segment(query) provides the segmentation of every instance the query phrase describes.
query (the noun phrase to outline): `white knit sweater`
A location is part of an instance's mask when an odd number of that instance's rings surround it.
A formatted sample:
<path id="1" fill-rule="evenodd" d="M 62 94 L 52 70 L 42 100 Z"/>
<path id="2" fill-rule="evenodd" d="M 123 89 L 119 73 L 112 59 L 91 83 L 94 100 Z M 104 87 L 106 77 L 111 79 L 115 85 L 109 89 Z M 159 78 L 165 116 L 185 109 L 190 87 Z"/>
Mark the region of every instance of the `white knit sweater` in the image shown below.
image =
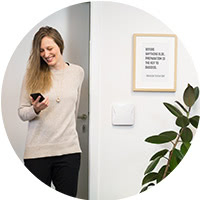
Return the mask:
<path id="1" fill-rule="evenodd" d="M 24 156 L 24 159 L 54 156 L 81 152 L 78 136 L 76 129 L 76 118 L 78 111 L 79 102 L 80 98 L 81 87 L 84 77 L 84 73 L 83 69 L 79 66 L 70 63 L 64 70 L 51 69 L 52 75 L 53 85 L 50 91 L 43 94 L 44 97 L 49 97 L 49 106 L 38 114 L 36 114 L 31 103 L 29 95 L 26 90 L 25 83 L 24 79 L 21 90 L 20 101 L 20 105 L 18 111 L 19 117 L 24 121 L 28 121 L 28 131 Z M 57 96 L 59 96 L 61 100 L 58 104 L 56 101 Z"/>

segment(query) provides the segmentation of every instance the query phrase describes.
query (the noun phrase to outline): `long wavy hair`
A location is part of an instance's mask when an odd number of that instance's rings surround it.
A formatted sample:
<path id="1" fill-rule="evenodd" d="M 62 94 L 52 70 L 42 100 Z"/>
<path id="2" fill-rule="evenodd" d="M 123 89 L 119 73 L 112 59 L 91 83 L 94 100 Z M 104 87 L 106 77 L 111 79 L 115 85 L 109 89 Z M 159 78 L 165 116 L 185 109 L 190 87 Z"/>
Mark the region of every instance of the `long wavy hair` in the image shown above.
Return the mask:
<path id="1" fill-rule="evenodd" d="M 35 35 L 32 43 L 32 47 L 28 63 L 26 74 L 26 88 L 29 93 L 39 92 L 43 93 L 49 91 L 52 85 L 51 71 L 47 63 L 41 58 L 40 53 L 41 40 L 46 36 L 47 36 L 53 39 L 60 49 L 61 54 L 63 54 L 64 46 L 64 42 L 59 32 L 55 29 L 51 27 L 47 26 L 43 27 L 41 27 Z"/>

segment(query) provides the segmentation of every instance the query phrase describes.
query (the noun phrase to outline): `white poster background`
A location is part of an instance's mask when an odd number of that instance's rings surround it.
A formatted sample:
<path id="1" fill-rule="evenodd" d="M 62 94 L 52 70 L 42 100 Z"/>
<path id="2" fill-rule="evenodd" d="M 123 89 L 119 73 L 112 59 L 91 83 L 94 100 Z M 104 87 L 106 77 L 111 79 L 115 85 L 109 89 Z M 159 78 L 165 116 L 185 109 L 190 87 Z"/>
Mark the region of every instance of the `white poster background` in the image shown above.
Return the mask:
<path id="1" fill-rule="evenodd" d="M 1 1 L 0 12 L 1 27 L 0 38 L 1 47 L 0 49 L 1 61 L 0 74 L 1 86 L 5 71 L 12 54 L 19 43 L 31 28 L 47 16 L 63 8 L 84 1 L 70 0 L 59 0 L 59 4 L 54 0 L 39 0 L 29 1 L 21 0 L 17 1 L 11 0 Z M 200 38 L 200 27 L 197 25 L 200 18 L 199 5 L 199 1 L 197 0 L 184 1 L 170 0 L 166 1 L 154 0 L 113 0 L 113 2 L 118 2 L 127 4 L 141 9 L 151 14 L 162 21 L 176 33 L 183 42 L 185 46 L 192 58 L 199 76 L 200 70 L 199 50 Z M 4 127 L 3 122 L 1 117 L 0 122 L 1 131 L 0 136 L 0 147 L 1 157 L 0 172 L 1 178 L 0 185 L 1 189 L 0 196 L 1 199 L 8 199 L 7 196 L 12 197 L 12 199 L 19 199 L 23 200 L 27 199 L 32 200 L 38 199 L 59 200 L 73 199 L 54 192 L 47 187 L 45 189 L 37 182 L 39 181 L 29 183 L 30 178 L 21 166 L 21 162 L 12 149 L 7 137 Z M 199 174 L 200 159 L 199 155 L 200 151 L 199 145 L 200 137 L 200 131 L 198 130 L 187 157 L 182 161 L 184 165 L 170 177 L 150 190 L 143 194 L 134 196 L 126 199 L 133 200 L 148 200 L 152 199 L 157 200 L 182 199 L 180 200 L 198 199 L 199 195 L 199 188 L 200 172 Z"/>
<path id="2" fill-rule="evenodd" d="M 175 75 L 175 37 L 155 36 L 136 36 L 136 57 L 133 59 L 136 59 L 135 68 L 136 75 L 135 76 L 135 85 L 136 89 L 147 90 L 156 89 L 163 90 L 170 89 L 170 90 L 174 89 Z"/>
<path id="3" fill-rule="evenodd" d="M 142 79 L 143 83 L 146 82 L 153 83 L 153 82 L 157 83 L 164 82 L 166 83 L 169 79 L 170 76 L 169 71 L 169 54 L 170 50 L 169 49 L 169 45 L 166 43 L 144 43 L 142 48 L 141 50 L 143 53 L 143 62 L 143 66 L 139 67 L 139 69 L 141 69 L 141 73 L 140 75 Z"/>

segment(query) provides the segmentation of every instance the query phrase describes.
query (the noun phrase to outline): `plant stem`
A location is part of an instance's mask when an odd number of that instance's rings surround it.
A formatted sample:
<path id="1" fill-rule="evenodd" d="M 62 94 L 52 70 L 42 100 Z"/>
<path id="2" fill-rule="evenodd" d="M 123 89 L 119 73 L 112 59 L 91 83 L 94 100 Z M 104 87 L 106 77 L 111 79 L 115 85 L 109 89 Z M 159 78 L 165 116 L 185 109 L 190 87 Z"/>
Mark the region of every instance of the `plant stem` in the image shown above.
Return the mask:
<path id="1" fill-rule="evenodd" d="M 166 168 L 165 169 L 162 179 L 162 180 L 166 177 L 168 169 L 169 169 L 170 163 L 174 150 L 176 147 L 179 141 L 180 135 L 181 137 L 182 131 L 184 129 L 181 129 L 180 133 L 177 138 L 170 153 Z"/>
<path id="2" fill-rule="evenodd" d="M 190 110 L 191 112 L 191 107 L 189 107 L 187 114 L 188 119 L 189 118 Z"/>
<path id="3" fill-rule="evenodd" d="M 171 141 L 172 145 L 175 145 L 175 143 Z"/>
<path id="4" fill-rule="evenodd" d="M 165 169 L 162 179 L 162 180 L 166 177 L 168 169 L 169 169 L 170 163 L 174 150 L 176 147 L 179 141 L 180 135 L 181 137 L 182 131 L 183 130 L 182 128 L 179 135 L 178 133 L 178 136 L 174 144 L 172 141 L 173 145 L 173 147 L 170 153 L 166 168 Z M 187 113 L 187 117 L 188 119 L 190 114 L 191 108 L 191 107 L 190 106 Z"/>
<path id="5" fill-rule="evenodd" d="M 166 160 L 170 160 L 166 157 L 162 157 L 165 158 Z"/>

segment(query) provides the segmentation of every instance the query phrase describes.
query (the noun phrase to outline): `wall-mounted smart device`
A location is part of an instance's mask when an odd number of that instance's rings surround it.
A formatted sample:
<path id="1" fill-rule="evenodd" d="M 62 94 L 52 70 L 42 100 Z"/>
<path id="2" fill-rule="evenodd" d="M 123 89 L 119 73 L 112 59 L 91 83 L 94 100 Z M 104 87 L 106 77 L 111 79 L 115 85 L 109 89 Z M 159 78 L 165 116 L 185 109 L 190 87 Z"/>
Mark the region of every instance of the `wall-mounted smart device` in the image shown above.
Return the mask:
<path id="1" fill-rule="evenodd" d="M 134 106 L 133 104 L 117 103 L 112 105 L 112 124 L 115 126 L 132 126 L 134 123 Z"/>

